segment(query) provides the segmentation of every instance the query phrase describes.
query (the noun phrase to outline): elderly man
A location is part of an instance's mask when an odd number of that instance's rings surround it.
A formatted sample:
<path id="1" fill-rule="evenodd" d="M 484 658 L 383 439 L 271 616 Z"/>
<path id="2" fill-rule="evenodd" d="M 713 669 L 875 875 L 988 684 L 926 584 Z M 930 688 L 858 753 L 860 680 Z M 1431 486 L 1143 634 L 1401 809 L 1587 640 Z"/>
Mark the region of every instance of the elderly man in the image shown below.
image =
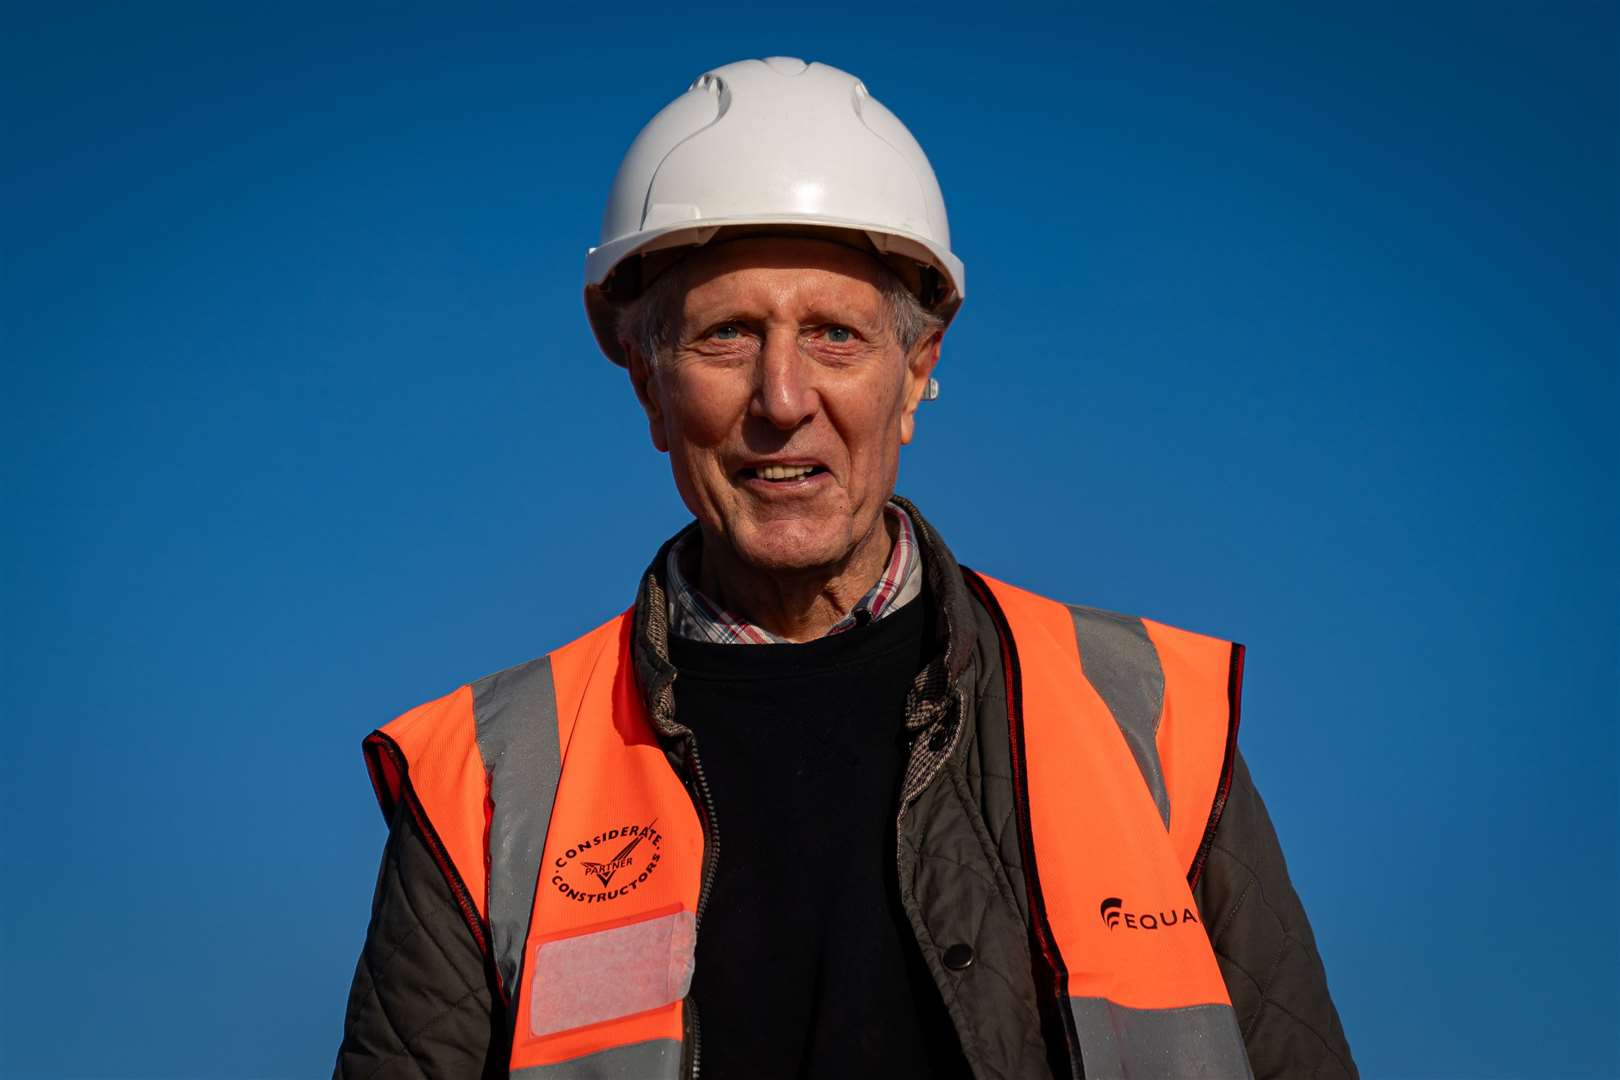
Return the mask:
<path id="1" fill-rule="evenodd" d="M 694 522 L 657 551 L 629 610 L 576 641 L 409 712 L 366 739 L 367 763 L 391 830 L 339 1055 L 338 1076 L 585 1078 L 1342 1076 L 1355 1074 L 1312 939 L 1266 814 L 1235 748 L 1242 648 L 1153 622 L 1052 602 L 961 567 L 916 507 L 893 496 L 901 447 L 910 441 L 964 283 L 933 172 L 909 132 L 847 73 L 774 57 L 708 72 L 642 130 L 621 166 L 587 271 L 586 306 L 603 351 L 624 367 Z"/>

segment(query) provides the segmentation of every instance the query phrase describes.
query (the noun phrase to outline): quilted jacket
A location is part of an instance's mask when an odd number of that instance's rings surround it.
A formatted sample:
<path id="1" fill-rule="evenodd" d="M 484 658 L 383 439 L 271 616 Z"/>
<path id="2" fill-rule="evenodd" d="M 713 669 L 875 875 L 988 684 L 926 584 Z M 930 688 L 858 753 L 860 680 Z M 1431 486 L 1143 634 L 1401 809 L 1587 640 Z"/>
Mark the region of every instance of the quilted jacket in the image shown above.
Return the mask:
<path id="1" fill-rule="evenodd" d="M 1043 1025 L 1031 960 L 1028 909 L 1015 820 L 999 645 L 993 623 L 967 590 L 953 556 L 913 506 L 897 499 L 916 524 L 935 613 L 935 657 L 917 677 L 904 720 L 912 741 L 896 824 L 900 896 L 974 1073 L 980 1079 L 1084 1077 L 1084 1062 L 1070 1060 L 1059 1035 Z M 481 953 L 420 833 L 407 813 L 391 821 L 365 943 L 355 972 L 334 1076 L 341 1079 L 504 1077 L 509 1043 L 493 969 Z M 1292 885 L 1269 817 L 1239 753 L 1228 801 L 1193 895 L 1222 970 L 1256 1077 L 1353 1077 L 1357 1075 L 1307 919 Z M 669 662 L 663 567 L 668 544 L 650 564 L 638 592 L 633 649 L 636 673 L 655 727 L 671 711 L 677 674 Z M 963 972 L 942 963 L 943 942 L 968 942 L 977 960 Z"/>

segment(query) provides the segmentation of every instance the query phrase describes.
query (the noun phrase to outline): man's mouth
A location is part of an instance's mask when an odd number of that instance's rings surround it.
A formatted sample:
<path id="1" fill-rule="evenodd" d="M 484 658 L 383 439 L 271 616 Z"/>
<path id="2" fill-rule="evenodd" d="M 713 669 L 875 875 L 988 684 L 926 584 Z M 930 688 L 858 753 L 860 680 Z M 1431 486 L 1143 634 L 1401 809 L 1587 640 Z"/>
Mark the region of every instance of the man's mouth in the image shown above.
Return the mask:
<path id="1" fill-rule="evenodd" d="M 806 464 L 802 465 L 767 465 L 744 469 L 743 474 L 745 478 L 763 480 L 773 482 L 792 482 L 828 471 L 824 466 Z"/>

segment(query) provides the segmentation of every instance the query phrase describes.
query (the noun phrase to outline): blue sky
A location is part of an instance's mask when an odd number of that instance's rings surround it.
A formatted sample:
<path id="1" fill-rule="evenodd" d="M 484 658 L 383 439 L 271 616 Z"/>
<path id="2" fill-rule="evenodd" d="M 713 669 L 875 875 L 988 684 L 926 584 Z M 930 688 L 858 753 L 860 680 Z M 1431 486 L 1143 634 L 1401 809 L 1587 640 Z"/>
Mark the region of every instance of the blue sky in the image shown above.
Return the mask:
<path id="1" fill-rule="evenodd" d="M 5 358 L 3 589 L 5 889 L 0 890 L 0 1071 L 9 1076 L 310 1076 L 329 1070 L 383 837 L 357 746 L 369 728 L 464 681 L 540 653 L 620 610 L 657 543 L 686 520 L 619 371 L 596 354 L 579 302 L 580 271 L 617 160 L 641 123 L 705 69 L 744 56 L 796 54 L 856 71 L 927 147 L 942 182 L 970 289 L 900 480 L 967 564 L 1043 592 L 1240 639 L 1249 646 L 1243 744 L 1309 908 L 1348 1035 L 1367 1076 L 1591 1076 L 1620 1074 L 1617 717 L 1620 713 L 1616 15 L 1612 5 L 1276 5 L 1052 11 L 1029 7 L 648 10 L 561 16 L 534 5 L 11 7 L 0 53 L 6 115 L 0 353 Z"/>

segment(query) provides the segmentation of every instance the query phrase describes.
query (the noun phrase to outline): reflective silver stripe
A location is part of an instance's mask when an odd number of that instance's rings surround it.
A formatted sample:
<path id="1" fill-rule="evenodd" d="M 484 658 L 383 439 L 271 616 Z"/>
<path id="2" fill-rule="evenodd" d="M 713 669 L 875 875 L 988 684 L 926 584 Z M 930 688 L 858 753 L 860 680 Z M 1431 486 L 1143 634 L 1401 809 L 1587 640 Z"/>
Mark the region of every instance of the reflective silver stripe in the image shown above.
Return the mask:
<path id="1" fill-rule="evenodd" d="M 1163 708 L 1165 680 L 1158 654 L 1140 619 L 1092 608 L 1070 605 L 1084 674 L 1110 710 L 1135 759 L 1167 829 L 1170 821 L 1170 803 L 1156 745 L 1156 735 Z"/>
<path id="2" fill-rule="evenodd" d="M 556 702 L 549 656 L 486 677 L 473 684 L 477 744 L 489 779 L 492 808 L 489 835 L 488 907 L 492 953 L 504 985 L 515 1009 L 525 941 L 528 933 L 545 839 L 561 771 Z"/>
<path id="3" fill-rule="evenodd" d="M 1086 1080 L 1180 1080 L 1184 1078 L 1207 1078 L 1211 1080 L 1240 1080 L 1253 1077 L 1233 1008 L 1227 1005 L 1211 1004 L 1159 1010 L 1126 1008 L 1101 998 L 1070 998 Z"/>
<path id="4" fill-rule="evenodd" d="M 681 1065 L 681 1042 L 671 1039 L 659 1039 L 617 1047 L 550 1065 L 532 1066 L 511 1071 L 511 1080 L 677 1080 Z"/>

